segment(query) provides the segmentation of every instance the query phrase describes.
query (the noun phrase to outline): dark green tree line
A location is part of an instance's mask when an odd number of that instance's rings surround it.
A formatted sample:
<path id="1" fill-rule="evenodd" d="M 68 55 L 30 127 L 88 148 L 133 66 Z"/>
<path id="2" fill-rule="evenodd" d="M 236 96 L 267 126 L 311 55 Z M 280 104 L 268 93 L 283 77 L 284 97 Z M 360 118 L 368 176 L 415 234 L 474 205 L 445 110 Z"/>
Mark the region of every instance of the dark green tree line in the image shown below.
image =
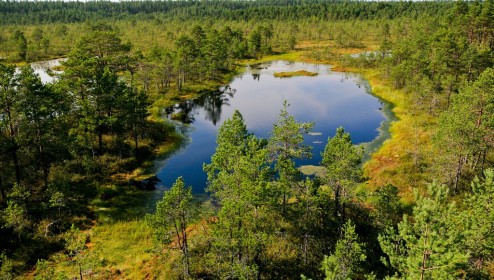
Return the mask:
<path id="1" fill-rule="evenodd" d="M 18 70 L 14 67 L 0 64 L 0 231 L 2 238 L 0 245 L 7 262 L 13 257 L 22 264 L 28 264 L 39 258 L 43 258 L 53 250 L 59 250 L 62 245 L 60 237 L 78 217 L 91 217 L 88 200 L 96 198 L 106 183 L 114 181 L 110 176 L 136 166 L 152 152 L 157 142 L 166 140 L 167 134 L 165 126 L 148 120 L 148 96 L 118 74 L 128 70 L 132 56 L 129 45 L 123 44 L 115 33 L 105 26 L 95 26 L 94 30 L 79 42 L 66 61 L 64 74 L 50 84 L 44 84 L 29 66 Z M 142 145 L 140 139 L 148 139 Z M 26 268 L 16 267 L 21 270 Z"/>

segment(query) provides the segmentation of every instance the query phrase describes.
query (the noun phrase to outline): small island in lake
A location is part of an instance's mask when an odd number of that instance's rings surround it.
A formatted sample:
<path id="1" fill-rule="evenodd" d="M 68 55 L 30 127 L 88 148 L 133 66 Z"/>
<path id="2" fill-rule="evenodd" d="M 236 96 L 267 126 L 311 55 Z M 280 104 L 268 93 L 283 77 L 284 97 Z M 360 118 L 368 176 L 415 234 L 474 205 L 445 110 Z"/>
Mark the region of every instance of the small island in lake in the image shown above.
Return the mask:
<path id="1" fill-rule="evenodd" d="M 318 74 L 319 73 L 303 70 L 298 70 L 300 71 L 284 72 L 276 72 L 274 73 L 274 77 L 283 78 L 287 78 L 297 76 L 317 76 Z"/>

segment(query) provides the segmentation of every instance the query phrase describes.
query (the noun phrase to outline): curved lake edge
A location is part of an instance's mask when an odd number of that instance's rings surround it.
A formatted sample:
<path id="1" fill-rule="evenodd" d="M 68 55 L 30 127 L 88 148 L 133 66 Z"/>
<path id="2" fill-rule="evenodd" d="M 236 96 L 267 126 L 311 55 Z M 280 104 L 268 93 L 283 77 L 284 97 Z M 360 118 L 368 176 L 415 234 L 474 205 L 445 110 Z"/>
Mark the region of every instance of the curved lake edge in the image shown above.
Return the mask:
<path id="1" fill-rule="evenodd" d="M 379 110 L 383 117 L 383 121 L 381 121 L 375 129 L 377 135 L 372 140 L 365 142 L 360 142 L 358 145 L 364 146 L 365 155 L 364 158 L 364 163 L 372 158 L 372 154 L 380 149 L 383 143 L 391 137 L 390 130 L 392 123 L 398 119 L 393 112 L 394 104 L 388 101 L 372 91 L 372 87 L 369 81 L 361 71 L 332 71 L 332 64 L 308 62 L 301 60 L 297 60 L 273 59 L 273 60 L 240 64 L 239 69 L 229 82 L 218 88 L 221 89 L 232 84 L 233 80 L 247 73 L 251 69 L 267 64 L 279 62 L 286 63 L 300 63 L 310 65 L 316 65 L 328 67 L 331 73 L 344 75 L 352 78 L 359 79 L 358 83 L 363 87 L 363 91 L 367 94 L 374 97 L 381 105 Z M 178 154 L 194 140 L 190 138 L 189 129 L 195 129 L 190 125 L 184 124 L 178 121 L 170 121 L 174 122 L 177 129 L 177 133 L 181 132 L 184 142 L 177 146 L 177 149 L 169 153 L 165 156 L 161 156 L 155 160 L 152 172 L 159 173 L 160 170 L 166 170 L 166 164 L 167 160 Z M 211 92 L 203 92 L 197 96 L 188 100 L 194 100 L 213 93 Z M 170 183 L 160 185 L 159 191 L 163 191 L 169 188 Z M 205 193 L 196 193 L 194 194 L 203 197 Z"/>
<path id="2" fill-rule="evenodd" d="M 360 78 L 364 82 L 363 86 L 366 88 L 366 93 L 377 98 L 382 104 L 382 112 L 386 120 L 384 120 L 377 129 L 378 135 L 371 141 L 358 144 L 364 146 L 364 153 L 362 163 L 363 165 L 372 159 L 372 155 L 381 149 L 385 141 L 392 138 L 392 135 L 390 130 L 394 122 L 396 122 L 400 120 L 394 111 L 396 107 L 395 103 L 381 95 L 377 92 L 373 90 L 373 85 L 364 68 L 361 69 L 357 68 L 343 68 L 339 66 L 335 66 L 335 63 L 316 62 L 309 60 L 303 58 L 305 57 L 298 55 L 293 60 L 289 53 L 287 54 L 276 55 L 266 59 L 262 59 L 241 63 L 237 72 L 228 84 L 236 77 L 244 74 L 247 70 L 249 68 L 267 63 L 271 63 L 277 61 L 283 61 L 292 63 L 296 63 L 298 62 L 308 64 L 328 66 L 332 72 L 337 73 L 354 75 Z M 297 76 L 285 77 L 289 79 Z M 332 71 L 336 67 L 337 70 Z"/>
<path id="3" fill-rule="evenodd" d="M 368 142 L 360 143 L 364 148 L 364 152 L 363 165 L 372 159 L 372 155 L 381 149 L 385 141 L 393 137 L 390 130 L 394 122 L 400 121 L 393 111 L 396 105 L 391 101 L 372 89 L 373 85 L 368 76 L 367 69 L 346 69 L 342 71 L 337 66 L 337 71 L 332 71 L 334 63 L 319 63 L 305 60 L 302 56 L 297 59 L 288 59 L 282 56 L 278 58 L 276 56 L 269 60 L 262 60 L 239 63 L 236 71 L 229 76 L 228 82 L 222 84 L 218 83 L 218 88 L 220 89 L 231 84 L 234 79 L 244 74 L 251 68 L 267 63 L 272 63 L 276 61 L 281 61 L 289 63 L 302 63 L 310 65 L 317 65 L 328 66 L 332 72 L 353 75 L 359 78 L 362 82 L 362 86 L 364 86 L 367 94 L 374 96 L 382 103 L 382 113 L 385 118 L 377 129 L 378 135 L 372 140 Z M 187 125 L 176 121 L 168 121 L 175 129 L 177 135 L 165 144 L 168 148 L 163 152 L 157 152 L 152 162 L 151 166 L 144 167 L 143 173 L 140 175 L 147 176 L 151 176 L 156 174 L 164 162 L 178 153 L 192 141 L 189 136 Z M 48 60 L 39 61 L 28 63 L 32 65 L 42 65 L 47 64 L 47 66 L 56 61 L 59 64 L 67 58 L 61 57 Z M 197 96 L 191 98 L 192 100 L 200 97 L 206 94 L 211 94 L 211 91 L 199 92 Z M 182 126 L 181 130 L 176 128 Z"/>
<path id="4" fill-rule="evenodd" d="M 380 126 L 377 129 L 379 133 L 372 141 L 359 144 L 364 147 L 364 154 L 362 164 L 364 164 L 372 159 L 372 155 L 380 149 L 383 145 L 386 140 L 392 138 L 391 131 L 391 127 L 394 122 L 399 121 L 399 117 L 395 115 L 394 110 L 396 105 L 388 100 L 377 94 L 372 90 L 372 85 L 368 79 L 363 74 L 356 72 L 350 72 L 358 75 L 362 77 L 365 82 L 365 85 L 367 93 L 377 98 L 382 104 L 382 112 L 385 117 L 385 120 L 381 122 Z"/>

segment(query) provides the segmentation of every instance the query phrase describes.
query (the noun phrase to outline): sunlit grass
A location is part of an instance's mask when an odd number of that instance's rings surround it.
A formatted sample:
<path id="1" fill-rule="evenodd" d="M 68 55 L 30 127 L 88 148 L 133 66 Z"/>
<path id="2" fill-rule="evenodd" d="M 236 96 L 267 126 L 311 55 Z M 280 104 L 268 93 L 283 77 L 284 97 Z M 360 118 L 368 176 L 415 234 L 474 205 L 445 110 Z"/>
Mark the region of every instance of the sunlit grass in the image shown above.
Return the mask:
<path id="1" fill-rule="evenodd" d="M 313 63 L 331 64 L 333 71 L 339 71 L 360 73 L 368 80 L 372 90 L 372 94 L 392 104 L 392 111 L 397 119 L 392 121 L 389 128 L 389 133 L 391 137 L 383 141 L 381 146 L 371 155 L 369 160 L 364 165 L 364 175 L 368 180 L 363 186 L 371 191 L 387 184 L 394 184 L 400 191 L 400 195 L 405 203 L 413 202 L 413 189 L 422 188 L 427 184 L 430 177 L 425 166 L 431 163 L 434 152 L 431 142 L 435 118 L 413 110 L 411 96 L 402 90 L 395 89 L 382 77 L 379 69 L 366 69 L 355 67 L 342 66 L 338 55 L 356 53 L 371 50 L 370 48 L 358 49 L 336 47 L 330 41 L 325 44 L 316 43 L 310 44 L 306 42 L 303 46 L 304 50 L 278 55 L 267 56 L 257 60 L 250 60 L 242 61 L 243 64 L 253 64 L 276 60 L 299 61 Z M 321 59 L 315 60 L 310 53 L 318 48 L 330 47 L 331 52 L 337 55 Z M 314 167 L 308 168 L 304 167 L 303 172 L 314 174 Z"/>
<path id="2" fill-rule="evenodd" d="M 262 63 L 272 61 L 278 60 L 293 61 L 300 61 L 304 52 L 300 51 L 293 51 L 291 52 L 283 53 L 264 56 L 260 58 L 256 59 L 246 59 L 240 60 L 237 62 L 241 65 L 249 65 Z"/>
<path id="3" fill-rule="evenodd" d="M 89 257 L 96 259 L 105 259 L 102 269 L 108 271 L 120 272 L 120 275 L 127 279 L 144 279 L 147 277 L 140 273 L 145 264 L 153 258 L 153 237 L 151 228 L 142 220 L 124 221 L 107 224 L 99 225 L 92 229 Z"/>
<path id="4" fill-rule="evenodd" d="M 320 166 L 312 165 L 304 165 L 299 168 L 299 169 L 304 175 L 311 176 L 316 176 L 320 178 L 323 178 L 325 174 L 324 167 Z"/>
<path id="5" fill-rule="evenodd" d="M 395 90 L 380 77 L 378 70 L 369 70 L 342 67 L 338 59 L 340 54 L 353 54 L 377 48 L 375 42 L 366 42 L 364 48 L 342 48 L 335 46 L 334 41 L 327 40 L 320 42 L 303 42 L 297 45 L 296 51 L 266 56 L 259 59 L 239 60 L 240 65 L 253 64 L 276 60 L 297 61 L 331 64 L 333 70 L 361 72 L 369 80 L 373 94 L 393 104 L 393 112 L 400 119 L 391 125 L 390 130 L 392 137 L 385 141 L 383 145 L 364 166 L 365 176 L 370 179 L 358 188 L 366 190 L 373 190 L 385 184 L 392 183 L 398 187 L 404 200 L 412 201 L 412 188 L 423 185 L 425 176 L 415 165 L 414 157 L 420 154 L 425 157 L 430 149 L 430 135 L 429 124 L 434 121 L 426 116 L 416 115 L 410 110 L 411 104 L 410 98 L 405 92 Z M 172 269 L 172 264 L 178 256 L 176 251 L 158 249 L 152 237 L 152 231 L 143 218 L 146 212 L 146 193 L 111 185 L 106 187 L 111 192 L 118 192 L 118 195 L 107 200 L 96 199 L 91 206 L 96 214 L 95 225 L 86 232 L 89 237 L 84 257 L 87 262 L 84 273 L 91 279 L 151 279 L 155 278 L 168 279 Z M 152 104 L 149 110 L 153 121 L 162 121 L 162 109 L 184 100 L 198 97 L 202 92 L 218 90 L 220 86 L 229 82 L 233 74 L 220 81 L 209 82 L 186 86 L 179 92 L 173 84 L 164 92 L 153 92 L 151 96 Z M 138 22 L 137 28 L 130 28 L 130 22 L 117 22 L 116 25 L 127 40 L 133 42 L 135 49 L 146 52 L 154 45 L 173 47 L 172 40 L 167 39 L 165 34 L 174 28 L 168 28 L 149 22 Z M 51 261 L 56 263 L 56 270 L 72 278 L 77 277 L 79 272 L 77 266 L 61 253 L 52 256 Z M 155 152 L 161 156 L 171 153 L 180 141 L 180 135 L 172 135 L 168 141 L 157 147 Z M 130 174 L 128 178 L 142 178 L 151 172 L 153 162 L 149 161 Z M 270 248 L 268 254 L 290 253 L 282 242 L 275 247 Z M 322 175 L 321 167 L 309 166 L 302 168 L 303 173 Z M 312 56 L 312 51 L 319 51 L 324 55 L 317 59 Z M 152 37 L 151 44 L 146 40 L 139 39 L 144 35 Z M 285 75 L 292 76 L 296 74 L 292 72 Z M 419 144 L 422 149 L 416 150 Z"/>
<path id="6" fill-rule="evenodd" d="M 431 127 L 435 120 L 431 117 L 424 114 L 418 113 L 412 110 L 412 103 L 410 95 L 403 91 L 394 89 L 383 80 L 380 76 L 378 70 L 368 70 L 363 72 L 371 85 L 373 94 L 393 104 L 394 105 L 393 112 L 399 120 L 391 124 L 390 131 L 392 137 L 384 142 L 381 148 L 371 156 L 373 158 L 364 165 L 365 176 L 369 178 L 368 185 L 372 190 L 390 183 L 397 186 L 404 201 L 413 201 L 413 189 L 423 187 L 427 182 L 428 176 L 422 166 L 430 162 L 431 151 L 432 147 L 430 139 L 432 134 Z"/>
<path id="7" fill-rule="evenodd" d="M 274 77 L 281 78 L 287 78 L 299 76 L 316 76 L 319 74 L 316 72 L 312 72 L 304 70 L 298 70 L 300 71 L 286 72 L 276 72 L 274 73 Z"/>
<path id="8" fill-rule="evenodd" d="M 148 279 L 145 268 L 153 259 L 156 255 L 154 242 L 151 228 L 142 220 L 134 220 L 130 221 L 123 221 L 105 224 L 97 224 L 87 231 L 82 233 L 88 235 L 88 242 L 83 250 L 74 258 L 70 257 L 64 252 L 57 253 L 50 258 L 49 262 L 54 265 L 55 275 L 63 275 L 71 279 L 79 279 L 80 273 L 82 273 L 84 279 Z"/>

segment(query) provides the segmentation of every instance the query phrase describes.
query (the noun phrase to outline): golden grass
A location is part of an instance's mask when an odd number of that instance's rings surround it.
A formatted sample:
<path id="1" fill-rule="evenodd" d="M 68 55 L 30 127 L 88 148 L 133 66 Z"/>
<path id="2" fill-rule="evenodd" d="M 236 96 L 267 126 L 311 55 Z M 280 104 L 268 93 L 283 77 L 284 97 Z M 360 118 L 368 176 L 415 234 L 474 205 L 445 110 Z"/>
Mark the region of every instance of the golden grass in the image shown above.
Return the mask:
<path id="1" fill-rule="evenodd" d="M 325 174 L 324 167 L 320 166 L 310 165 L 304 165 L 299 168 L 299 170 L 305 175 L 310 176 L 314 175 L 320 178 L 323 178 Z"/>
<path id="2" fill-rule="evenodd" d="M 299 76 L 317 76 L 318 74 L 319 73 L 303 70 L 297 70 L 299 71 L 285 72 L 276 72 L 274 73 L 274 77 L 281 78 L 287 78 Z"/>
<path id="3" fill-rule="evenodd" d="M 153 251 L 154 243 L 150 227 L 143 221 L 122 221 L 108 224 L 97 224 L 89 230 L 83 233 L 88 234 L 88 242 L 85 249 L 78 256 L 84 276 L 88 279 L 148 279 L 147 275 L 142 273 L 147 263 L 151 262 L 155 255 Z M 51 257 L 49 261 L 55 264 L 54 268 L 57 274 L 62 274 L 70 278 L 78 278 L 79 274 L 79 267 L 76 262 L 63 253 L 57 253 Z"/>
<path id="4" fill-rule="evenodd" d="M 431 161 L 430 156 L 432 147 L 431 142 L 432 129 L 435 119 L 424 114 L 418 114 L 411 108 L 412 102 L 410 96 L 401 90 L 394 89 L 381 78 L 378 71 L 374 70 L 367 70 L 362 73 L 371 85 L 373 94 L 391 103 L 395 106 L 393 111 L 399 120 L 392 124 L 390 130 L 391 138 L 385 141 L 381 148 L 373 154 L 371 160 L 364 165 L 364 175 L 370 179 L 366 182 L 370 189 L 375 189 L 380 186 L 391 184 L 397 186 L 403 199 L 407 202 L 413 201 L 413 188 L 421 188 L 427 183 L 428 175 L 422 171 L 419 165 Z"/>
<path id="5" fill-rule="evenodd" d="M 305 53 L 302 51 L 292 51 L 286 53 L 276 54 L 265 56 L 262 57 L 257 59 L 243 59 L 238 61 L 237 63 L 241 66 L 245 66 L 253 64 L 257 64 L 272 61 L 278 60 L 293 61 L 302 61 L 302 55 Z"/>
<path id="6" fill-rule="evenodd" d="M 363 187 L 369 190 L 373 190 L 380 186 L 391 183 L 398 187 L 404 200 L 408 202 L 413 200 L 412 189 L 425 183 L 425 174 L 419 176 L 413 161 L 414 154 L 430 155 L 430 125 L 434 120 L 422 115 L 417 115 L 412 111 L 410 98 L 405 92 L 395 90 L 381 78 L 378 71 L 344 67 L 338 61 L 339 55 L 354 54 L 375 49 L 375 44 L 369 44 L 364 48 L 339 48 L 330 40 L 316 42 L 307 41 L 298 43 L 295 51 L 253 59 L 237 61 L 241 66 L 276 60 L 297 61 L 315 63 L 332 64 L 332 71 L 348 71 L 362 73 L 371 85 L 373 94 L 395 105 L 393 112 L 400 119 L 393 123 L 390 130 L 391 136 L 363 167 L 365 175 L 369 179 Z M 88 231 L 91 241 L 87 245 L 86 259 L 94 261 L 91 279 L 142 279 L 165 278 L 172 274 L 172 263 L 180 256 L 176 250 L 156 251 L 151 230 L 142 219 L 133 221 L 119 221 L 111 223 L 97 224 Z M 225 81 L 185 87 L 182 93 L 171 87 L 166 93 L 153 93 L 150 111 L 152 120 L 161 121 L 161 109 L 184 100 L 197 97 L 202 91 L 217 90 L 222 83 L 226 83 L 232 77 L 227 77 Z M 125 32 L 139 50 L 148 51 L 151 45 L 166 45 L 164 36 L 156 36 L 152 44 L 143 40 L 132 40 L 151 30 L 158 32 L 157 27 L 152 24 L 139 22 L 138 28 Z M 77 268 L 60 253 L 53 256 L 51 261 L 55 263 L 57 271 L 62 271 L 71 277 L 77 277 Z M 157 154 L 165 154 L 176 147 L 178 140 L 174 139 L 158 147 Z M 132 178 L 141 178 L 150 171 L 145 168 L 138 168 L 133 172 L 125 175 L 123 181 Z M 316 174 L 321 172 L 320 167 L 314 166 L 301 167 L 303 173 Z M 331 53 L 316 60 L 312 56 L 313 51 L 329 52 Z M 274 254 L 286 252 L 286 248 L 271 248 L 269 253 Z M 123 23 L 117 22 L 118 26 L 127 31 Z M 289 72 L 285 75 L 294 76 L 296 72 Z M 422 147 L 418 152 L 415 147 Z M 71 31 L 75 26 L 69 25 Z"/>
<path id="7" fill-rule="evenodd" d="M 295 58 L 295 60 L 311 63 L 330 64 L 333 71 L 361 73 L 368 81 L 372 90 L 372 94 L 394 105 L 393 112 L 398 120 L 392 123 L 390 130 L 391 138 L 385 141 L 380 149 L 372 155 L 370 160 L 364 164 L 364 176 L 368 179 L 364 186 L 369 190 L 374 190 L 387 184 L 394 184 L 400 191 L 400 195 L 405 203 L 410 203 L 414 202 L 413 189 L 417 188 L 422 189 L 429 182 L 431 175 L 425 172 L 421 166 L 431 163 L 434 152 L 431 141 L 436 119 L 424 113 L 418 113 L 412 109 L 412 103 L 411 96 L 402 90 L 396 90 L 381 75 L 380 71 L 375 69 L 365 69 L 353 67 L 343 67 L 338 60 L 339 55 L 329 58 L 316 60 L 311 57 L 311 50 L 301 50 L 287 54 L 289 58 Z M 331 51 L 337 54 L 348 54 L 362 52 L 370 49 L 345 49 L 333 47 Z M 256 63 L 274 60 L 284 60 L 287 55 L 274 55 L 255 61 Z M 305 168 L 303 172 L 313 172 L 314 168 Z M 314 47 L 307 43 L 303 47 Z M 325 46 L 332 45 L 328 42 Z"/>

